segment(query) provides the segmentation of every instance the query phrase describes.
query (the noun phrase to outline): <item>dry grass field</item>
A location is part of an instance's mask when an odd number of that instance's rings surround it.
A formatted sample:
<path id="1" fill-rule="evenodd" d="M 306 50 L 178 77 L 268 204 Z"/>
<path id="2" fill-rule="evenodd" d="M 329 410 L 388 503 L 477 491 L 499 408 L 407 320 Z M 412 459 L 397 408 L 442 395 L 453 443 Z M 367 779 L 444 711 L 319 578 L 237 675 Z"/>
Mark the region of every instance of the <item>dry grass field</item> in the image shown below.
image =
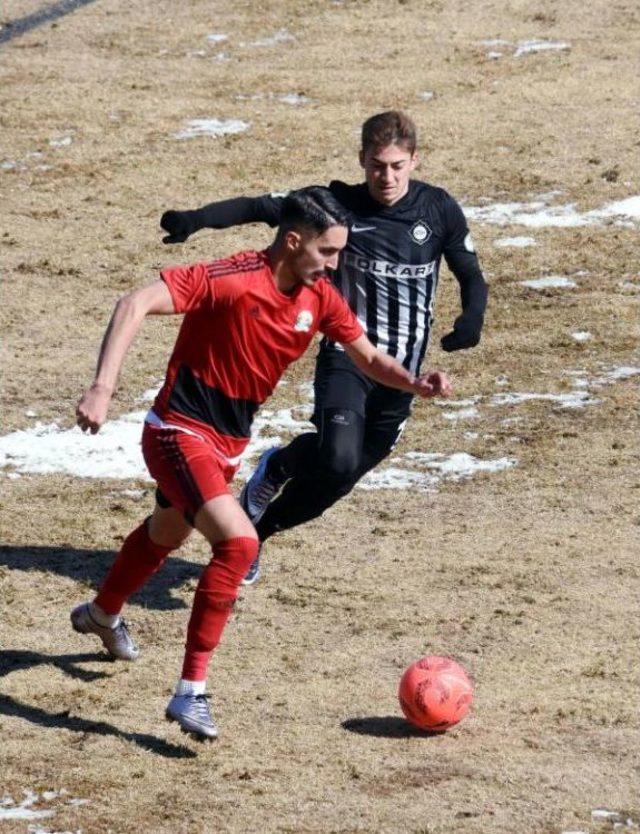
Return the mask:
<path id="1" fill-rule="evenodd" d="M 640 588 L 639 310 L 638 217 L 602 210 L 640 194 L 638 46 L 640 11 L 636 0 L 472 0 L 264 0 L 256 2 L 221 0 L 100 0 L 0 43 L 2 438 L 56 422 L 61 433 L 71 428 L 76 400 L 91 378 L 100 338 L 117 295 L 154 278 L 159 265 L 213 257 L 269 242 L 269 230 L 256 227 L 201 233 L 179 247 L 163 246 L 158 221 L 162 210 L 340 178 L 358 182 L 358 127 L 369 114 L 393 107 L 405 108 L 420 126 L 422 163 L 417 176 L 446 188 L 464 205 L 492 292 L 483 341 L 475 350 L 446 355 L 438 348 L 458 309 L 456 283 L 444 268 L 429 363 L 452 373 L 454 404 L 419 403 L 392 465 L 407 468 L 409 451 L 511 461 L 509 469 L 440 480 L 431 488 L 358 490 L 315 523 L 272 539 L 266 548 L 264 580 L 244 592 L 213 665 L 210 686 L 221 736 L 217 744 L 200 745 L 164 721 L 164 707 L 177 677 L 191 598 L 208 549 L 195 537 L 131 603 L 127 620 L 144 653 L 136 664 L 108 663 L 94 642 L 70 631 L 68 611 L 97 586 L 121 540 L 152 507 L 152 486 L 142 478 L 84 478 L 58 472 L 34 474 L 9 457 L 0 471 L 3 546 L 0 552 L 0 834 L 67 832 L 366 834 L 591 834 L 640 828 L 639 702 Z M 403 668 L 424 653 L 452 654 L 474 675 L 476 697 L 471 715 L 446 734 L 431 737 L 410 729 L 402 718 L 395 692 Z M 135 400 L 161 378 L 177 323 L 148 321 L 128 358 L 111 414 L 113 420 L 142 407 Z M 250 126 L 237 135 L 174 138 L 193 119 L 241 120 Z M 313 368 L 310 354 L 276 393 L 274 409 L 294 406 Z M 3 0 L 0 28 L 45 6 L 45 0 Z M 535 289 L 520 282 L 562 276 L 571 284 Z M 493 206 L 526 203 L 525 219 L 511 206 L 498 226 Z"/>

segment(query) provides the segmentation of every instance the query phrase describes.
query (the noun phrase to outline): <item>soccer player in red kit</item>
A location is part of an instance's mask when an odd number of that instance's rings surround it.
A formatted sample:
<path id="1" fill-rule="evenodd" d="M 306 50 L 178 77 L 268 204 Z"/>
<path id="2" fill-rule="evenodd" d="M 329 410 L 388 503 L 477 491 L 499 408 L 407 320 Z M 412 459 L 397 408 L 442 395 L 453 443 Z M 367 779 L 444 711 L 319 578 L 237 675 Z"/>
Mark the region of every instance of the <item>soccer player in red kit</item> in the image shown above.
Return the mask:
<path id="1" fill-rule="evenodd" d="M 94 601 L 78 605 L 70 615 L 75 631 L 96 634 L 113 657 L 134 661 L 139 653 L 119 613 L 126 602 L 196 528 L 207 538 L 214 552 L 198 583 L 187 632 L 186 648 L 180 680 L 166 710 L 167 719 L 178 721 L 183 731 L 214 739 L 218 732 L 205 696 L 208 664 L 236 600 L 239 585 L 259 550 L 254 526 L 228 488 L 248 441 L 253 415 L 271 393 L 287 366 L 303 353 L 318 330 L 340 345 L 359 368 L 378 382 L 426 397 L 449 393 L 450 386 L 445 374 L 433 370 L 417 378 L 391 357 L 374 349 L 348 305 L 325 278 L 325 270 L 336 268 L 339 253 L 346 244 L 350 216 L 327 189 L 314 187 L 291 193 L 284 202 L 277 236 L 268 250 L 243 252 L 224 260 L 163 270 L 160 280 L 119 300 L 101 346 L 95 380 L 77 405 L 77 425 L 95 434 L 104 422 L 123 359 L 146 314 L 185 314 L 168 367 L 165 381 L 146 419 L 141 442 L 145 461 L 158 486 L 154 513 L 127 537 Z"/>

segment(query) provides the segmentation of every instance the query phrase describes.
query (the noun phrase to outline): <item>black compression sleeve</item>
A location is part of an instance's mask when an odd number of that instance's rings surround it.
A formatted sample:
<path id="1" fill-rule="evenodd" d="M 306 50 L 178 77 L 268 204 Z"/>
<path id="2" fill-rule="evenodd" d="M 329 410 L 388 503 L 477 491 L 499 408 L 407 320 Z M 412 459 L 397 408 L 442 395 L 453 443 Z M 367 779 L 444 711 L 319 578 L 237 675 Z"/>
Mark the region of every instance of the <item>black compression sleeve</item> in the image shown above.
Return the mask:
<path id="1" fill-rule="evenodd" d="M 488 291 L 462 210 L 454 199 L 447 195 L 445 206 L 445 214 L 447 226 L 447 237 L 444 249 L 444 253 L 447 264 L 460 284 L 460 291 L 461 303 L 463 313 L 482 317 L 486 308 Z"/>
<path id="2" fill-rule="evenodd" d="M 204 228 L 222 229 L 253 222 L 263 222 L 272 227 L 277 226 L 280 219 L 281 205 L 283 200 L 283 196 L 264 195 L 259 197 L 241 197 L 215 202 L 189 213 L 194 231 Z"/>
<path id="3" fill-rule="evenodd" d="M 462 312 L 482 316 L 487 306 L 488 289 L 476 257 L 457 253 L 455 257 L 445 257 L 448 265 L 458 281 L 460 286 L 460 293 Z"/>

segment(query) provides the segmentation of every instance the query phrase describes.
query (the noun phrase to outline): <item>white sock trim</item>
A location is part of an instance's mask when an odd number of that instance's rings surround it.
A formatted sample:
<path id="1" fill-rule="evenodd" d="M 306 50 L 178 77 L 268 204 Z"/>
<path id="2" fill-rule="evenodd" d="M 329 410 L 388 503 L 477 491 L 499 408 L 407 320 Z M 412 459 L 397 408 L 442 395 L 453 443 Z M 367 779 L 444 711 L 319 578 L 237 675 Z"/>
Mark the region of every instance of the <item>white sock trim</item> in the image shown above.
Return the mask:
<path id="1" fill-rule="evenodd" d="M 94 601 L 89 604 L 89 611 L 90 615 L 98 625 L 109 628 L 115 628 L 119 623 L 121 619 L 119 615 L 114 615 L 108 614 L 98 605 Z"/>
<path id="2" fill-rule="evenodd" d="M 176 687 L 175 695 L 200 695 L 205 693 L 206 687 L 206 681 L 193 681 L 184 679 L 180 679 Z"/>

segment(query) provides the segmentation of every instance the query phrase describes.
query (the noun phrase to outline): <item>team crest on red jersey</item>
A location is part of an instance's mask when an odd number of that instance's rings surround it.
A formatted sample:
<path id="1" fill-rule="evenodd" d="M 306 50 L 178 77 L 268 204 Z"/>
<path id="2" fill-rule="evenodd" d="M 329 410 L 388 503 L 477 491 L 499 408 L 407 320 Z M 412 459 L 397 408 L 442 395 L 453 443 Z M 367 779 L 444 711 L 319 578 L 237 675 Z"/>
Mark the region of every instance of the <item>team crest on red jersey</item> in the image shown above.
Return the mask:
<path id="1" fill-rule="evenodd" d="M 296 321 L 294 325 L 294 329 L 299 332 L 308 332 L 312 326 L 313 320 L 313 316 L 310 310 L 304 310 L 299 312 L 297 316 Z"/>

